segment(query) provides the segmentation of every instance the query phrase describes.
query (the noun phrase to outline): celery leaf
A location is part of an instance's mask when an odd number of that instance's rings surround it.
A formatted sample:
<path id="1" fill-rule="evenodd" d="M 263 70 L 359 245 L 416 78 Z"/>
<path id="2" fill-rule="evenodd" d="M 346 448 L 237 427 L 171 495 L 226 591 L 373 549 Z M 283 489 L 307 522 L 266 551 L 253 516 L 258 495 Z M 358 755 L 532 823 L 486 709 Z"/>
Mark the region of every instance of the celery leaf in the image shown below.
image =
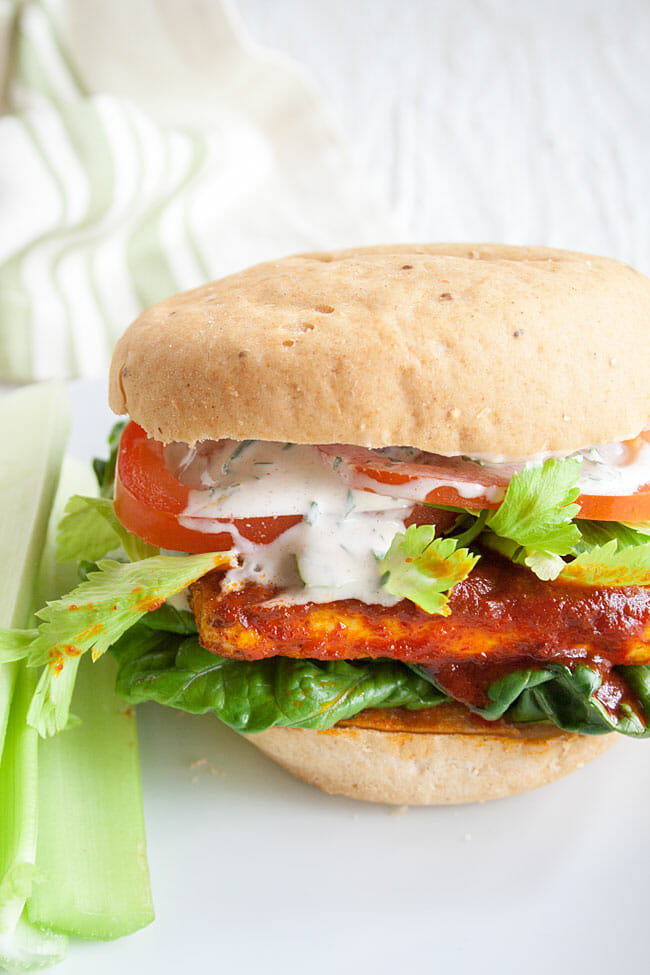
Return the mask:
<path id="1" fill-rule="evenodd" d="M 615 538 L 602 545 L 596 546 L 578 555 L 576 559 L 565 566 L 561 574 L 562 580 L 574 582 L 590 586 L 650 586 L 650 543 L 630 546 L 622 548 Z"/>
<path id="2" fill-rule="evenodd" d="M 0 664 L 13 662 L 22 659 L 28 655 L 32 643 L 39 632 L 35 629 L 27 629 L 23 630 L 13 629 L 0 629 Z"/>
<path id="3" fill-rule="evenodd" d="M 447 593 L 459 582 L 466 578 L 479 559 L 465 548 L 458 548 L 454 538 L 435 538 L 435 527 L 430 525 L 409 526 L 405 533 L 397 533 L 380 565 L 383 576 L 382 583 L 391 594 L 407 598 L 429 613 L 447 616 L 450 612 Z"/>
<path id="4" fill-rule="evenodd" d="M 573 459 L 560 460 L 549 459 L 540 467 L 529 467 L 512 477 L 502 503 L 487 519 L 487 526 L 498 536 L 510 539 L 530 552 L 541 552 L 559 556 L 570 554 L 580 538 L 579 528 L 571 521 L 579 511 L 579 506 L 573 503 L 580 493 L 577 484 L 580 471 L 580 461 Z"/>
<path id="5" fill-rule="evenodd" d="M 618 522 L 608 521 L 594 521 L 581 519 L 579 525 L 581 538 L 575 550 L 576 554 L 586 551 L 590 551 L 596 547 L 603 546 L 610 541 L 615 539 L 618 544 L 618 549 L 647 544 L 650 533 L 650 526 L 646 524 L 630 525 Z"/>
<path id="6" fill-rule="evenodd" d="M 57 561 L 96 561 L 122 546 L 131 561 L 143 559 L 157 554 L 158 550 L 127 531 L 118 520 L 111 500 L 107 498 L 99 498 L 74 495 L 68 501 L 57 531 Z"/>
<path id="7" fill-rule="evenodd" d="M 105 559 L 97 563 L 98 571 L 91 573 L 88 579 L 60 599 L 49 603 L 37 613 L 40 623 L 36 637 L 31 641 L 28 660 L 31 666 L 48 665 L 40 681 L 28 715 L 28 722 L 45 735 L 61 730 L 67 725 L 73 681 L 62 680 L 62 672 L 83 653 L 92 651 L 93 659 L 97 659 L 146 613 L 159 607 L 170 597 L 213 569 L 232 565 L 231 555 L 227 553 L 210 553 L 201 555 L 181 557 L 158 556 L 128 564 Z"/>

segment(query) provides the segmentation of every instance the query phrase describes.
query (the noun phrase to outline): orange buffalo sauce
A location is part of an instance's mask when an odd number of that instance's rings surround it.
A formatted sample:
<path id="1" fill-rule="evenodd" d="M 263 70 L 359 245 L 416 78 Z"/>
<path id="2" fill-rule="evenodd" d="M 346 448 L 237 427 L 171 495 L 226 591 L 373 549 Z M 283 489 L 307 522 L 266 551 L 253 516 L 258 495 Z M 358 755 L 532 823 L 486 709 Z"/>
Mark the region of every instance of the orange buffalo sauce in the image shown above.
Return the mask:
<path id="1" fill-rule="evenodd" d="M 455 586 L 450 596 L 450 616 L 429 615 L 406 599 L 391 608 L 348 599 L 322 604 L 282 604 L 282 594 L 268 586 L 251 584 L 233 592 L 222 593 L 219 572 L 206 576 L 191 587 L 190 598 L 203 646 L 222 655 L 251 660 L 278 655 L 326 660 L 384 657 L 420 665 L 453 697 L 480 708 L 488 704 L 487 690 L 494 681 L 516 670 L 538 669 L 552 662 L 573 667 L 582 662 L 601 672 L 604 681 L 597 695 L 605 707 L 614 711 L 628 692 L 614 669 L 617 665 L 650 663 L 650 589 L 639 587 L 588 587 L 566 582 L 542 582 L 528 570 L 490 553 L 484 556 L 467 579 Z"/>

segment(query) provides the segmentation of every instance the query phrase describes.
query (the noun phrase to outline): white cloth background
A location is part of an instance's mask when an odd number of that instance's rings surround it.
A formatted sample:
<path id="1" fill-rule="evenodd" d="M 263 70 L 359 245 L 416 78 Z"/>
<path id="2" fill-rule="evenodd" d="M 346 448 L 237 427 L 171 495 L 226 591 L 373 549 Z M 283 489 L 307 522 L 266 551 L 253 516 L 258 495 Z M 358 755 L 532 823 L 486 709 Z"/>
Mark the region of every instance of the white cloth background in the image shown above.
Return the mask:
<path id="1" fill-rule="evenodd" d="M 0 0 L 0 78 L 4 78 L 4 112 L 0 121 L 0 377 L 21 379 L 104 374 L 115 339 L 144 305 L 256 261 L 299 250 L 373 241 L 394 235 L 391 220 L 354 165 L 332 114 L 308 76 L 285 58 L 262 51 L 249 42 L 218 0 L 26 0 Z"/>
<path id="2" fill-rule="evenodd" d="M 0 379 L 103 374 L 115 336 L 148 302 L 267 257 L 304 249 L 395 239 L 499 240 L 570 247 L 620 257 L 650 274 L 650 4 L 643 0 L 443 0 L 273 0 L 233 0 L 235 11 L 215 0 L 0 0 L 0 324 Z M 262 50 L 241 32 L 240 15 L 253 39 L 277 50 Z M 277 51 L 303 62 L 306 72 Z"/>

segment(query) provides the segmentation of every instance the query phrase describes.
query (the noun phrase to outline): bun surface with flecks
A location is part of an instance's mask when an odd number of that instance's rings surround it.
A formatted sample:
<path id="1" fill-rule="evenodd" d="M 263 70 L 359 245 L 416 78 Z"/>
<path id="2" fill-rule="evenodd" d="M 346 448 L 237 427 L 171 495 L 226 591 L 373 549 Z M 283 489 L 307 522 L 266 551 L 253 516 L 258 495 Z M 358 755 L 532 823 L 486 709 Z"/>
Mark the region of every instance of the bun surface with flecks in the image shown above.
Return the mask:
<path id="1" fill-rule="evenodd" d="M 547 724 L 515 725 L 505 721 L 490 723 L 479 720 L 461 705 L 449 703 L 423 713 L 396 709 L 386 712 L 367 711 L 326 731 L 275 727 L 247 739 L 296 776 L 331 793 L 343 794 L 352 798 L 399 805 L 436 805 L 486 801 L 537 788 L 572 772 L 611 747 L 616 735 L 591 736 L 567 733 Z"/>
<path id="2" fill-rule="evenodd" d="M 520 458 L 544 450 L 566 451 L 631 437 L 647 427 L 650 414 L 650 344 L 646 339 L 650 314 L 650 281 L 638 272 L 614 260 L 547 248 L 468 244 L 382 246 L 330 253 L 299 255 L 260 265 L 158 303 L 141 314 L 116 345 L 110 376 L 110 405 L 116 413 L 128 413 L 157 440 L 189 442 L 223 437 L 316 443 L 343 442 L 375 447 L 400 444 L 445 454 L 485 452 Z"/>

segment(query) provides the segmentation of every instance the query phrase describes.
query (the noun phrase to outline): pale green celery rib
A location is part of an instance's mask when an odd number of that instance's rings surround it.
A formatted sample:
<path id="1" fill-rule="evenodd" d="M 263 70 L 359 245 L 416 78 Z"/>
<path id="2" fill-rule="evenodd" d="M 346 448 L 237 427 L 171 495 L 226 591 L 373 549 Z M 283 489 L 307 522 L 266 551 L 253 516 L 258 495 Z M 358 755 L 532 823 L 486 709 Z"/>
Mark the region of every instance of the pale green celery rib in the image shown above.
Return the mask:
<path id="1" fill-rule="evenodd" d="M 20 627 L 25 625 L 33 609 L 38 566 L 46 535 L 49 516 L 56 490 L 67 433 L 69 416 L 67 395 L 62 384 L 54 383 L 40 386 L 31 386 L 0 398 L 0 443 L 3 447 L 0 465 L 0 627 Z M 12 669 L 4 671 L 0 684 L 0 758 L 13 684 L 18 669 L 14 665 L 3 665 Z"/>
<path id="2" fill-rule="evenodd" d="M 150 923 L 154 917 L 147 864 L 135 717 L 115 693 L 115 662 L 107 655 L 93 665 L 88 657 L 81 660 L 71 710 L 81 723 L 39 743 L 39 831 L 36 864 L 46 878 L 34 888 L 26 910 L 31 921 L 49 929 L 88 938 L 110 939 L 131 933 Z M 94 494 L 97 489 L 89 467 L 66 459 L 52 516 L 52 525 L 42 561 L 39 594 L 42 600 L 54 598 L 77 583 L 75 566 L 55 562 L 54 529 L 68 496 L 75 493 Z"/>
<path id="3" fill-rule="evenodd" d="M 148 874 L 134 715 L 114 693 L 116 664 L 108 656 L 95 664 L 85 657 L 81 662 L 72 707 L 81 724 L 40 743 L 39 788 L 40 824 L 36 865 L 48 878 L 34 887 L 27 907 L 29 920 L 52 930 L 85 938 L 111 939 L 128 934 L 150 923 L 154 918 Z"/>
<path id="4" fill-rule="evenodd" d="M 87 660 L 72 705 L 84 724 L 43 742 L 24 720 L 38 672 L 11 663 L 0 669 L 0 748 L 8 712 L 9 721 L 0 774 L 0 937 L 0 967 L 16 970 L 52 963 L 64 955 L 66 937 L 40 932 L 38 928 L 96 938 L 112 938 L 134 931 L 153 920 L 146 856 L 134 718 L 115 695 L 113 661 L 107 659 L 95 668 Z M 65 495 L 88 489 L 89 468 L 74 471 L 67 464 L 52 515 L 48 542 L 44 549 L 47 520 L 56 486 L 64 438 L 62 391 L 59 387 L 33 387 L 0 400 L 0 442 L 6 445 L 0 472 L 0 583 L 0 626 L 24 626 L 35 601 L 36 571 L 40 564 L 38 598 L 54 598 L 74 585 L 75 567 L 53 565 L 53 534 Z M 32 895 L 24 913 L 20 913 L 31 886 Z"/>
<path id="5" fill-rule="evenodd" d="M 24 627 L 33 608 L 37 572 L 57 483 L 67 432 L 69 410 L 66 392 L 61 383 L 26 388 L 0 399 L 0 442 L 3 446 L 0 467 L 0 627 Z M 37 676 L 20 664 L 0 664 L 0 967 L 13 972 L 60 962 L 65 953 L 67 938 L 43 933 L 28 925 L 23 916 L 24 902 L 37 873 L 35 865 L 37 822 L 37 736 L 26 723 L 27 711 Z"/>
<path id="6" fill-rule="evenodd" d="M 33 608 L 34 588 L 39 561 L 46 534 L 49 516 L 57 487 L 67 432 L 69 412 L 65 390 L 62 384 L 53 383 L 41 386 L 31 386 L 0 398 L 0 442 L 2 446 L 2 462 L 0 466 L 0 554 L 2 558 L 2 586 L 0 590 L 0 626 L 23 626 Z"/>
<path id="7" fill-rule="evenodd" d="M 2 826 L 0 830 L 0 866 L 2 870 L 0 886 L 0 971 L 24 971 L 47 966 L 62 960 L 67 949 L 67 938 L 53 932 L 43 932 L 27 924 L 23 915 L 25 900 L 33 886 L 39 882 L 39 870 L 34 864 L 37 830 L 38 735 L 25 721 L 35 684 L 35 673 L 20 665 L 6 731 L 6 746 L 0 770 L 0 795 L 2 799 Z"/>
<path id="8" fill-rule="evenodd" d="M 7 726 L 17 673 L 20 665 L 13 663 L 0 664 L 0 765 L 1 762 Z M 0 859 L 0 869 L 2 862 Z"/>
<path id="9" fill-rule="evenodd" d="M 23 909 L 23 902 L 35 874 L 34 859 L 37 825 L 37 800 L 36 796 L 38 735 L 26 723 L 26 714 L 36 682 L 34 673 L 21 665 L 18 673 L 6 731 L 6 751 L 0 769 L 0 795 L 3 801 L 2 827 L 0 831 L 0 864 L 3 868 L 2 889 L 4 896 L 0 897 L 0 932 L 12 931 Z M 25 892 L 21 898 L 21 887 Z"/>

